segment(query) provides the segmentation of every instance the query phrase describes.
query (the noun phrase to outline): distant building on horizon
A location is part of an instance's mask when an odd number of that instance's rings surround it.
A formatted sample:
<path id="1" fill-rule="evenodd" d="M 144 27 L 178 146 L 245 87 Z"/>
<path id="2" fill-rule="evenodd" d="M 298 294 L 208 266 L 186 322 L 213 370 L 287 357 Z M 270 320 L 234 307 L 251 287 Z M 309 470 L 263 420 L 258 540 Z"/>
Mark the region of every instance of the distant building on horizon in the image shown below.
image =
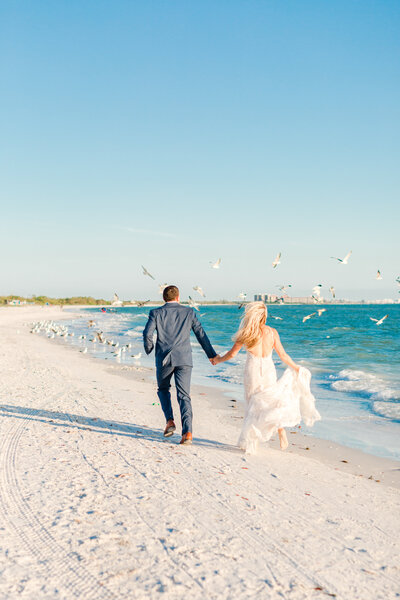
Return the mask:
<path id="1" fill-rule="evenodd" d="M 337 298 L 333 299 L 328 299 L 320 297 L 318 301 L 312 296 L 292 297 L 285 294 L 281 295 L 265 293 L 254 295 L 254 301 L 261 301 L 267 304 L 310 304 L 314 305 L 323 304 L 337 305 L 348 304 L 363 304 L 370 305 L 383 304 L 381 305 L 390 304 L 400 304 L 400 298 L 395 298 L 397 299 L 390 298 L 374 300 L 357 300 L 341 299 Z"/>
<path id="2" fill-rule="evenodd" d="M 275 304 L 279 303 L 286 304 L 315 304 L 317 303 L 312 296 L 296 297 L 292 297 L 285 294 L 281 296 L 274 294 L 265 293 L 263 294 L 254 294 L 254 301 L 261 301 L 267 304 Z M 324 298 L 320 298 L 320 303 L 324 302 Z"/>

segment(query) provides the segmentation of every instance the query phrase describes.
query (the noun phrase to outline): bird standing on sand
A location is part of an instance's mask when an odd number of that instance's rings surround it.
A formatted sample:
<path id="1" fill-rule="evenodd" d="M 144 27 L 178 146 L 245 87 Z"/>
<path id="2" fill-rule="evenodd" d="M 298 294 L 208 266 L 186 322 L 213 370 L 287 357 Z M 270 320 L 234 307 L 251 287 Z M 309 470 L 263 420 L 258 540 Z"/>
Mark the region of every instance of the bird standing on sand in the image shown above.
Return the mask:
<path id="1" fill-rule="evenodd" d="M 338 261 L 343 264 L 348 264 L 348 261 L 352 253 L 352 251 L 350 251 L 343 259 L 335 257 L 330 257 Z"/>
<path id="2" fill-rule="evenodd" d="M 212 268 L 217 269 L 221 268 L 220 267 L 221 261 L 223 259 L 219 258 L 216 262 L 212 263 L 212 261 L 210 261 L 212 265 Z"/>
<path id="3" fill-rule="evenodd" d="M 318 313 L 314 312 L 310 314 L 305 316 L 302 320 L 303 324 L 305 322 L 317 314 Z"/>
<path id="4" fill-rule="evenodd" d="M 279 252 L 274 260 L 272 264 L 273 268 L 276 268 L 280 263 L 281 256 L 281 252 Z"/>
<path id="5" fill-rule="evenodd" d="M 135 306 L 138 307 L 142 307 L 149 302 L 151 301 L 149 300 L 143 301 L 139 301 L 135 300 L 134 303 Z"/>
<path id="6" fill-rule="evenodd" d="M 375 322 L 378 326 L 382 324 L 384 320 L 388 317 L 388 314 L 385 315 L 385 316 L 380 319 L 379 320 L 374 318 L 370 317 L 371 320 Z"/>
<path id="7" fill-rule="evenodd" d="M 201 287 L 196 285 L 197 286 L 193 286 L 193 290 L 197 291 L 202 297 L 205 297 L 205 294 Z"/>
<path id="8" fill-rule="evenodd" d="M 379 269 L 378 268 L 376 276 L 376 280 L 382 280 L 383 278 Z"/>
<path id="9" fill-rule="evenodd" d="M 142 265 L 141 266 L 143 271 L 143 275 L 147 276 L 154 280 L 155 280 L 155 279 L 147 269 Z"/>

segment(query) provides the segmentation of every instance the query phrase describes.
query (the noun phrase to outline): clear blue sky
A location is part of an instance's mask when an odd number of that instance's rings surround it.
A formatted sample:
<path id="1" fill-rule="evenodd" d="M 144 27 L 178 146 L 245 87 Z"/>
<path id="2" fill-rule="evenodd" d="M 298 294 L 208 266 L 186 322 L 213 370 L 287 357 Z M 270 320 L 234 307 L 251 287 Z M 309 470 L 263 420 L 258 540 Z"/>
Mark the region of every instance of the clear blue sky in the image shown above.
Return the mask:
<path id="1" fill-rule="evenodd" d="M 259 1 L 251 0 L 173 1 L 20 1 L 0 4 L 1 109 L 0 182 L 1 204 L 0 239 L 0 293 L 111 296 L 115 290 L 124 298 L 157 298 L 156 285 L 141 274 L 141 263 L 154 273 L 158 282 L 177 282 L 186 297 L 194 284 L 202 285 L 209 298 L 233 298 L 240 292 L 274 291 L 276 284 L 291 283 L 294 294 L 306 294 L 314 284 L 335 285 L 339 297 L 380 298 L 400 296 L 394 280 L 400 273 L 399 210 L 400 168 L 400 5 L 399 1 Z M 329 256 L 344 256 L 350 249 L 354 252 L 347 267 L 334 262 Z M 270 265 L 277 252 L 282 251 L 282 264 L 274 271 Z M 223 257 L 220 271 L 211 269 L 208 262 Z M 375 281 L 376 269 L 381 268 L 384 280 Z"/>

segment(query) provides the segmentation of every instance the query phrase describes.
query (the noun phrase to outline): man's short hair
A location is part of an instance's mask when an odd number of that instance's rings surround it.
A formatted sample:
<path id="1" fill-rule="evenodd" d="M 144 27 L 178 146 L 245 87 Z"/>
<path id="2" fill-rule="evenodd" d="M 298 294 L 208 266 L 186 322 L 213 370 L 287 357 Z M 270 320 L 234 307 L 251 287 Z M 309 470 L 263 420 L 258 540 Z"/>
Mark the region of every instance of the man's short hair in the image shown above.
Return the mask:
<path id="1" fill-rule="evenodd" d="M 177 286 L 173 285 L 168 285 L 163 291 L 163 298 L 165 302 L 167 302 L 175 300 L 179 297 L 179 290 Z"/>

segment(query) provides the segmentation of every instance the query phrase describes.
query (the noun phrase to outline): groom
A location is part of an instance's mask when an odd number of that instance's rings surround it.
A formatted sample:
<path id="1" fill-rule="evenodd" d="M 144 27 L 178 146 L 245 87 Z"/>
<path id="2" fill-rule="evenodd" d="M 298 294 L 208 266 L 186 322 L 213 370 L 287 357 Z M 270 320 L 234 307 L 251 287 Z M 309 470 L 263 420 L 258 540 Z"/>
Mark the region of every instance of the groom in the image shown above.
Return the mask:
<path id="1" fill-rule="evenodd" d="M 146 354 L 150 354 L 154 347 L 153 336 L 155 330 L 157 334 L 155 354 L 158 391 L 158 395 L 166 421 L 164 437 L 172 436 L 176 428 L 171 404 L 170 383 L 173 374 L 175 382 L 182 423 L 182 438 L 179 444 L 192 444 L 192 410 L 190 394 L 190 383 L 192 367 L 192 354 L 189 334 L 193 331 L 210 361 L 217 355 L 196 316 L 194 309 L 180 304 L 179 289 L 173 285 L 165 287 L 163 293 L 164 305 L 150 311 L 148 321 L 143 332 L 144 346 Z"/>

